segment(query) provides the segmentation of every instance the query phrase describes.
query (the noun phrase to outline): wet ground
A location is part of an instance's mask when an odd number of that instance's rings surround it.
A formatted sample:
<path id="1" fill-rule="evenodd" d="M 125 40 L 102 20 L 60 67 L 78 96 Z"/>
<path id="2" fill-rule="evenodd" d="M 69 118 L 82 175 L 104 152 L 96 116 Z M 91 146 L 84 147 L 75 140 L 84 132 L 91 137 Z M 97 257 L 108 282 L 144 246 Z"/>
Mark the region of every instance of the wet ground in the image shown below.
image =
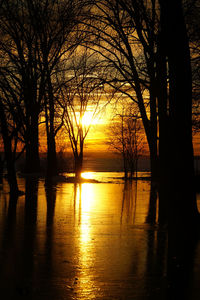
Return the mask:
<path id="1" fill-rule="evenodd" d="M 124 184 L 119 173 L 88 173 L 84 176 L 101 181 L 101 183 L 84 183 L 80 184 L 60 183 L 51 188 L 45 188 L 43 180 L 19 179 L 20 189 L 25 191 L 25 195 L 20 197 L 16 204 L 9 201 L 5 186 L 1 192 L 0 205 L 0 294 L 1 300 L 23 299 L 32 300 L 103 299 L 156 299 L 179 299 L 168 292 L 170 288 L 167 273 L 167 236 L 164 229 L 160 229 L 156 223 L 157 219 L 157 202 L 156 193 L 150 189 L 150 180 L 140 180 L 136 182 Z M 200 244 L 198 243 L 191 259 L 191 268 L 183 270 L 186 274 L 180 293 L 187 299 L 200 299 Z"/>

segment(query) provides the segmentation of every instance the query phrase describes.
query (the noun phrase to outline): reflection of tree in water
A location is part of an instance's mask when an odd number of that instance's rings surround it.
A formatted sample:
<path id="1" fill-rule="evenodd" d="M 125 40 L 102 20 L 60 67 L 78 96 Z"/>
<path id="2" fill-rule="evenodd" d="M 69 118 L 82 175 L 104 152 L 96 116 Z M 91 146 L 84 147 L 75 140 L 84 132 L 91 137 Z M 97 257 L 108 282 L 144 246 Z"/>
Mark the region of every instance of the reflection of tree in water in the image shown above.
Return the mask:
<path id="1" fill-rule="evenodd" d="M 12 295 L 12 291 L 10 287 L 16 279 L 16 267 L 17 269 L 16 260 L 16 238 L 15 240 L 16 232 L 16 217 L 17 199 L 10 198 L 8 208 L 7 205 L 7 201 L 6 197 L 3 199 L 3 194 L 1 194 L 1 200 L 3 200 L 5 204 L 4 207 L 4 211 L 5 215 L 3 224 L 2 225 L 3 229 L 0 238 L 0 266 L 1 264 L 0 271 L 0 285 L 1 295 L 2 299 L 9 299 Z"/>
<path id="2" fill-rule="evenodd" d="M 2 272 L 4 280 L 2 282 L 5 294 L 3 299 L 17 299 L 24 296 L 31 300 L 31 294 L 33 290 L 34 258 L 34 253 L 36 246 L 36 238 L 37 212 L 37 203 L 38 181 L 27 178 L 25 185 L 25 209 L 20 211 L 19 218 L 16 218 L 17 203 L 20 210 L 21 206 L 20 202 L 24 200 L 20 198 L 18 200 L 11 198 L 9 204 L 4 230 L 4 240 L 3 247 L 6 254 L 3 260 L 3 265 Z M 21 216 L 24 216 L 24 223 L 22 220 Z"/>
<path id="3" fill-rule="evenodd" d="M 40 263 L 40 270 L 38 270 L 40 279 L 38 281 L 43 281 L 42 291 L 43 290 L 47 290 L 51 289 L 51 282 L 53 274 L 54 266 L 53 261 L 54 263 L 54 256 L 56 255 L 54 252 L 54 241 L 53 243 L 54 235 L 54 219 L 56 200 L 56 192 L 57 190 L 56 185 L 46 185 L 45 187 L 46 201 L 47 206 L 46 221 L 46 235 L 44 238 L 44 256 L 42 256 L 38 258 Z"/>
<path id="4" fill-rule="evenodd" d="M 22 295 L 27 293 L 27 296 L 30 296 L 33 290 L 33 284 L 34 278 L 33 276 L 35 267 L 35 263 L 34 255 L 37 245 L 36 235 L 37 231 L 37 212 L 38 190 L 38 179 L 32 178 L 27 177 L 25 184 L 25 209 L 24 232 L 24 239 L 22 247 L 22 264 L 23 264 L 21 277 L 17 287 L 18 293 Z"/>
<path id="5" fill-rule="evenodd" d="M 179 231 L 180 228 L 174 228 L 170 230 L 170 234 L 168 234 L 168 273 L 167 271 L 168 279 L 168 299 L 188 299 L 186 300 L 194 299 L 199 299 L 199 288 L 196 295 L 193 286 L 192 288 L 194 272 L 200 276 L 200 272 L 195 271 L 195 257 L 196 253 L 197 245 L 199 241 L 198 238 L 194 238 L 193 233 L 189 236 Z M 192 290 L 193 294 L 190 294 Z"/>
<path id="6" fill-rule="evenodd" d="M 47 231 L 52 229 L 53 222 L 55 209 L 56 197 L 56 186 L 54 185 L 52 186 L 46 186 L 45 191 L 46 195 L 47 207 L 47 217 L 46 219 Z"/>
<path id="7" fill-rule="evenodd" d="M 126 222 L 129 223 L 134 223 L 135 221 L 136 211 L 137 193 L 137 181 L 127 180 L 124 183 L 123 196 L 122 200 L 121 215 L 120 221 L 121 225 L 123 223 L 123 219 L 126 218 Z"/>
<path id="8" fill-rule="evenodd" d="M 53 226 L 55 209 L 56 199 L 56 186 L 54 185 L 49 185 L 51 186 L 46 186 L 45 190 L 46 196 L 47 207 L 46 224 L 46 233 L 45 252 L 46 252 L 45 255 L 47 262 L 47 267 L 50 268 L 51 268 L 52 255 L 53 249 Z"/>
<path id="9" fill-rule="evenodd" d="M 4 207 L 4 213 L 5 217 L 4 222 L 4 230 L 3 239 L 3 243 L 7 244 L 13 241 L 13 237 L 15 235 L 16 225 L 16 217 L 17 199 L 18 201 L 17 196 L 15 199 L 12 195 L 11 197 L 10 195 L 8 209 L 7 206 L 7 200 L 4 194 L 2 193 L 1 195 L 2 199 L 1 200 L 4 200 L 5 206 Z M 3 196 L 5 198 L 3 199 Z"/>
<path id="10" fill-rule="evenodd" d="M 147 261 L 146 265 L 147 267 L 146 271 L 147 273 L 145 277 L 147 281 L 147 289 L 151 290 L 151 295 L 150 299 L 192 299 L 198 299 L 197 295 L 191 295 L 192 288 L 191 283 L 192 285 L 194 271 L 195 249 L 197 240 L 194 239 L 192 233 L 190 238 L 180 232 L 179 227 L 172 227 L 169 235 L 169 229 L 168 229 L 160 223 L 158 223 L 159 227 L 148 230 L 148 248 Z M 148 214 L 145 222 L 152 224 L 156 224 L 159 220 L 159 216 L 157 216 L 157 212 L 159 212 L 158 206 L 157 190 L 155 186 L 151 185 L 150 197 Z M 148 282 L 148 278 L 153 278 L 153 282 Z"/>
<path id="11" fill-rule="evenodd" d="M 74 222 L 76 219 L 77 207 L 79 211 L 78 214 L 78 224 L 82 223 L 81 222 L 81 209 L 82 193 L 82 184 L 80 183 L 74 183 Z"/>
<path id="12" fill-rule="evenodd" d="M 28 177 L 26 178 L 25 189 L 25 224 L 29 230 L 32 229 L 34 233 L 35 231 L 35 226 L 37 222 L 37 208 L 38 190 L 38 179 L 33 179 Z M 25 230 L 26 230 L 26 226 L 25 225 Z"/>
<path id="13" fill-rule="evenodd" d="M 146 260 L 146 272 L 144 275 L 145 281 L 145 286 L 146 294 L 149 295 L 146 299 L 163 300 L 167 300 L 166 294 L 167 288 L 167 232 L 158 230 L 154 228 L 146 230 L 147 237 L 146 244 L 147 249 Z M 169 298 L 170 300 L 174 298 Z M 180 298 L 175 298 L 178 299 Z"/>
<path id="14" fill-rule="evenodd" d="M 151 185 L 149 204 L 148 212 L 146 218 L 146 222 L 151 225 L 157 224 L 156 226 L 144 227 L 144 231 L 146 231 L 146 239 L 144 247 L 143 249 L 142 243 L 140 251 L 144 251 L 145 263 L 144 283 L 143 286 L 146 299 L 162 300 L 185 299 L 198 299 L 198 295 L 193 292 L 194 288 L 193 284 L 194 280 L 193 276 L 195 271 L 195 254 L 196 244 L 193 238 L 189 239 L 180 234 L 176 228 L 173 228 L 173 240 L 172 237 L 172 232 L 169 238 L 167 228 L 158 224 L 159 217 L 158 214 L 159 210 L 158 205 L 158 193 L 157 188 L 153 185 Z M 124 185 L 121 214 L 121 223 L 124 221 L 130 224 L 130 220 L 134 221 L 134 217 L 136 209 L 136 203 L 137 197 L 133 194 L 137 195 L 132 183 L 128 181 Z M 138 264 L 139 258 L 134 261 L 134 265 L 133 269 L 141 268 L 142 266 Z M 199 276 L 198 274 L 194 276 Z"/>

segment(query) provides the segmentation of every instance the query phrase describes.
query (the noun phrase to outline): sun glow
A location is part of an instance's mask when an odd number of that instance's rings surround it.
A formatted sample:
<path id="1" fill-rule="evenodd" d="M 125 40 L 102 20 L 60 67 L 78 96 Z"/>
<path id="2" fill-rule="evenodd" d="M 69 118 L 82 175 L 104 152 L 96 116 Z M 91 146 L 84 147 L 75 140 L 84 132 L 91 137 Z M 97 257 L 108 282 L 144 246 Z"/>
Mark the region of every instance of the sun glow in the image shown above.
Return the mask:
<path id="1" fill-rule="evenodd" d="M 83 118 L 82 119 L 82 124 L 83 126 L 87 126 L 99 124 L 101 123 L 100 118 L 96 116 L 94 116 L 94 112 L 90 111 L 86 111 L 84 114 Z"/>
<path id="2" fill-rule="evenodd" d="M 82 174 L 81 172 L 81 177 L 85 179 L 93 179 L 93 172 L 83 172 Z"/>

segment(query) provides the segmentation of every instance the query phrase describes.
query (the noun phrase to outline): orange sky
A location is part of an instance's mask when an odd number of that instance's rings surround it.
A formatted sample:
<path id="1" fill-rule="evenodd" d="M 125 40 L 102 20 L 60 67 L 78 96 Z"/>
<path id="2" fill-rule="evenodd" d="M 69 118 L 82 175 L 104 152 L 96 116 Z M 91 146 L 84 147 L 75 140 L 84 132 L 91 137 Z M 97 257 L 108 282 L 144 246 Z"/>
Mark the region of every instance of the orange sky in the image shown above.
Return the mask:
<path id="1" fill-rule="evenodd" d="M 113 113 L 111 107 L 108 107 L 101 117 L 94 120 L 89 132 L 85 141 L 85 146 L 84 151 L 88 153 L 91 152 L 113 152 L 109 147 L 108 143 L 109 139 L 109 125 L 112 120 Z M 62 151 L 71 152 L 70 144 L 67 137 L 67 133 L 59 132 L 57 136 L 57 152 L 61 147 Z M 200 133 L 193 136 L 194 152 L 195 156 L 200 156 Z M 46 144 L 45 129 L 40 128 L 41 133 L 40 138 L 40 152 L 46 152 Z M 144 149 L 144 155 L 147 156 L 148 154 L 148 148 L 147 143 L 148 142 L 144 141 L 145 144 Z M 89 120 L 89 115 L 85 119 L 87 124 L 87 120 Z"/>
<path id="2" fill-rule="evenodd" d="M 107 152 L 112 153 L 112 151 L 109 147 L 108 143 L 109 137 L 109 123 L 113 121 L 112 120 L 109 114 L 107 112 L 102 118 L 96 121 L 91 127 L 85 142 L 85 152 L 89 153 L 90 152 Z M 69 142 L 67 140 L 67 135 L 60 132 L 57 137 L 57 150 L 58 152 L 60 148 L 64 151 L 69 152 L 71 151 Z M 200 133 L 198 133 L 193 136 L 194 154 L 196 156 L 200 156 Z M 46 142 L 45 129 L 40 126 L 40 151 L 42 152 L 46 152 Z M 145 146 L 146 149 L 144 153 L 145 157 L 148 153 L 147 146 Z M 1 142 L 1 148 L 0 150 L 3 151 L 3 143 Z"/>

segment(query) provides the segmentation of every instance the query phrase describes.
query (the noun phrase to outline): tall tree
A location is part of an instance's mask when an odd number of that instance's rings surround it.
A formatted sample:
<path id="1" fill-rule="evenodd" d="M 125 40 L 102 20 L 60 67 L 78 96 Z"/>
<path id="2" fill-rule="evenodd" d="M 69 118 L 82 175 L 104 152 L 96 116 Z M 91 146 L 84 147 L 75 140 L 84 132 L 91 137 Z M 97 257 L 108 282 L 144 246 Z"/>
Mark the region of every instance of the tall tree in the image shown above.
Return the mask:
<path id="1" fill-rule="evenodd" d="M 17 181 L 16 176 L 14 155 L 12 149 L 12 136 L 10 132 L 9 131 L 9 125 L 8 125 L 6 112 L 1 99 L 0 102 L 0 123 L 1 133 L 4 145 L 4 149 L 6 165 L 7 169 L 7 176 L 10 189 L 11 200 L 12 199 L 16 199 L 19 193 Z"/>
<path id="2" fill-rule="evenodd" d="M 45 108 L 47 135 L 47 172 L 50 176 L 57 173 L 55 137 L 57 130 L 55 127 L 55 104 L 56 100 L 54 86 L 56 67 L 59 61 L 69 55 L 77 45 L 81 32 L 78 27 L 78 21 L 84 14 L 85 1 L 58 1 L 50 0 L 46 1 L 30 0 L 21 0 L 19 1 L 9 0 L 4 2 L 1 8 L 1 17 L 0 27 L 2 39 L 0 44 L 2 53 L 4 53 L 4 72 L 9 87 L 9 91 L 13 91 L 15 98 L 12 105 L 17 107 L 23 123 L 23 137 L 26 148 L 26 172 L 34 172 L 40 170 L 39 153 L 38 127 L 40 112 Z"/>
<path id="3" fill-rule="evenodd" d="M 144 146 L 143 141 L 143 134 L 141 124 L 141 120 L 138 113 L 138 108 L 130 102 L 130 105 L 126 104 L 122 104 L 122 108 L 118 108 L 117 112 L 110 125 L 108 134 L 109 134 L 108 142 L 109 148 L 121 154 L 123 160 L 124 172 L 125 179 L 134 177 L 132 176 L 135 175 L 137 179 L 137 172 L 138 158 L 142 155 L 142 151 Z"/>
<path id="4" fill-rule="evenodd" d="M 94 56 L 87 53 L 87 49 L 82 51 L 79 49 L 71 59 L 71 61 L 68 66 L 68 70 L 62 79 L 62 85 L 60 79 L 57 81 L 60 85 L 59 94 L 60 92 L 60 99 L 59 104 L 63 111 L 63 117 L 64 123 L 71 145 L 74 157 L 74 169 L 76 177 L 80 177 L 82 169 L 83 162 L 84 148 L 85 140 L 92 125 L 93 120 L 95 119 L 100 111 L 101 106 L 102 94 L 104 90 L 98 75 L 99 70 L 98 61 L 92 57 Z"/>
<path id="5" fill-rule="evenodd" d="M 84 18 L 87 10 L 86 1 L 72 1 L 68 0 L 60 1 L 51 0 L 45 1 L 38 1 L 29 1 L 29 6 L 31 17 L 31 21 L 38 38 L 38 56 L 40 59 L 40 73 L 44 69 L 45 79 L 45 95 L 44 99 L 47 137 L 47 176 L 57 175 L 57 169 L 56 148 L 55 137 L 57 132 L 60 127 L 56 127 L 55 120 L 56 96 L 57 97 L 55 85 L 56 81 L 56 73 L 64 72 L 57 67 L 60 62 L 66 61 L 71 54 L 80 42 L 82 35 L 79 25 L 80 19 Z"/>
<path id="6" fill-rule="evenodd" d="M 194 224 L 198 219 L 198 214 L 194 183 L 194 164 L 192 138 L 192 84 L 191 65 L 189 43 L 187 35 L 185 23 L 183 15 L 182 2 L 181 0 L 175 2 L 171 1 L 160 1 L 161 10 L 163 17 L 162 27 L 165 44 L 165 51 L 169 72 L 169 110 L 167 122 L 165 125 L 169 131 L 165 144 L 167 148 L 169 157 L 168 164 L 166 171 L 168 175 L 168 185 L 170 193 L 169 204 L 169 220 L 173 220 L 177 226 L 183 226 L 185 219 L 189 221 L 190 225 Z"/>
<path id="7" fill-rule="evenodd" d="M 21 133 L 26 147 L 26 159 L 25 172 L 36 172 L 40 170 L 38 133 L 38 121 L 41 110 L 41 104 L 43 99 L 44 89 L 44 74 L 40 74 L 38 71 L 39 67 L 39 61 L 37 45 L 38 43 L 36 34 L 33 29 L 30 18 L 30 12 L 28 8 L 27 0 L 17 1 L 8 0 L 1 6 L 1 16 L 2 16 L 0 25 L 1 35 L 2 36 L 0 45 L 4 60 L 2 63 L 2 71 L 5 84 L 3 90 L 7 89 L 7 94 L 10 94 L 10 109 L 12 113 L 12 107 L 15 111 L 15 117 L 13 114 L 13 119 L 16 123 L 16 110 L 19 117 L 17 121 L 23 124 Z"/>
<path id="8" fill-rule="evenodd" d="M 197 207 L 194 183 L 194 163 L 192 139 L 192 79 L 191 64 L 189 44 L 183 12 L 183 6 L 181 0 L 174 1 L 170 0 L 166 1 L 160 0 L 161 16 L 161 29 L 163 37 L 164 53 L 166 57 L 169 79 L 168 113 L 164 117 L 163 122 L 167 129 L 168 133 L 164 136 L 164 132 L 160 132 L 165 143 L 167 154 L 160 157 L 161 161 L 167 158 L 167 164 L 162 163 L 163 168 L 162 172 L 167 174 L 165 182 L 161 182 L 162 195 L 166 192 L 165 199 L 168 204 L 167 210 L 168 230 L 168 263 L 167 267 L 169 283 L 169 298 L 186 297 L 180 294 L 185 279 L 182 275 L 183 271 L 187 273 L 188 269 L 191 264 L 190 258 L 194 249 L 197 233 L 199 234 L 200 217 Z"/>
<path id="9" fill-rule="evenodd" d="M 199 0 L 191 1 L 193 0 L 188 0 L 183 2 L 184 15 L 185 19 L 187 32 L 189 40 L 190 51 L 191 55 L 192 78 L 193 94 L 193 120 L 192 118 L 193 124 L 193 129 L 194 133 L 199 132 L 200 126 L 200 112 L 199 108 L 200 104 L 200 62 L 199 64 L 200 58 L 200 25 L 199 21 L 200 15 L 200 4 Z"/>
<path id="10" fill-rule="evenodd" d="M 95 2 L 95 7 L 93 17 L 89 23 L 89 31 L 91 30 L 90 42 L 102 57 L 102 65 L 104 64 L 108 75 L 105 79 L 108 84 L 114 89 L 126 95 L 138 105 L 143 122 L 149 146 L 151 163 L 152 178 L 158 178 L 158 150 L 157 127 L 157 109 L 156 105 L 157 101 L 155 92 L 156 80 L 156 56 L 157 46 L 156 39 L 158 28 L 157 1 L 152 0 L 147 2 L 142 0 L 131 1 L 115 0 L 101 0 Z"/>

